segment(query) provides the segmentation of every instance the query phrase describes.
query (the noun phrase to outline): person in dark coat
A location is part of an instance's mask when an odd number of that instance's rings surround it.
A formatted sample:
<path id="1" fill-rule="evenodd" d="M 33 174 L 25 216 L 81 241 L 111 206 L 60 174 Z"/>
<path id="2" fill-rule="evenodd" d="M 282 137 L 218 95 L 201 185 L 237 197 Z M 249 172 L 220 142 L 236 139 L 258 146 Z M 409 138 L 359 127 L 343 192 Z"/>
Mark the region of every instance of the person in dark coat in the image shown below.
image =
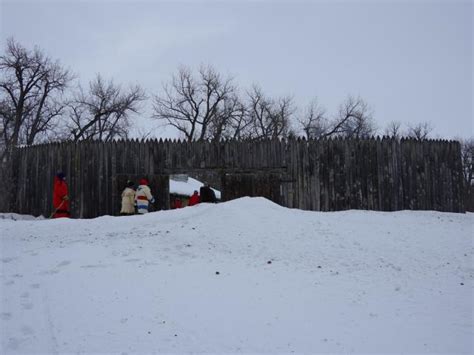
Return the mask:
<path id="1" fill-rule="evenodd" d="M 59 172 L 54 178 L 53 197 L 53 205 L 54 211 L 52 217 L 55 218 L 64 218 L 70 217 L 69 206 L 69 199 L 68 188 L 65 175 L 63 172 Z"/>
<path id="2" fill-rule="evenodd" d="M 211 203 L 216 203 L 217 201 L 217 199 L 214 192 L 211 188 L 208 183 L 205 183 L 200 189 L 200 198 L 201 202 L 206 203 L 206 202 Z"/>
<path id="3" fill-rule="evenodd" d="M 193 194 L 190 198 L 188 204 L 188 206 L 193 206 L 199 204 L 200 200 L 200 197 L 197 190 L 195 190 Z"/>

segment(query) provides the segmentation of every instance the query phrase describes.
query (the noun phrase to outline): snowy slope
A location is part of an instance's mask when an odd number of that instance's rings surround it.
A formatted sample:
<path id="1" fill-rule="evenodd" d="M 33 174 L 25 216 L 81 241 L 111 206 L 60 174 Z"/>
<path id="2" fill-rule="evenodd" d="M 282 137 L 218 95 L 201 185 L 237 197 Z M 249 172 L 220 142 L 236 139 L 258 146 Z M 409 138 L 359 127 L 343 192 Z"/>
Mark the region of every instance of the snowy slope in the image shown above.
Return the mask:
<path id="1" fill-rule="evenodd" d="M 286 209 L 261 198 L 245 198 L 221 204 L 208 204 L 132 217 L 103 217 L 91 220 L 35 220 L 17 221 L 0 219 L 1 285 L 0 333 L 2 354 L 37 353 L 74 353 L 227 352 L 280 353 L 302 352 L 417 353 L 472 353 L 473 226 L 474 215 L 407 211 L 392 213 L 355 211 L 320 213 Z"/>

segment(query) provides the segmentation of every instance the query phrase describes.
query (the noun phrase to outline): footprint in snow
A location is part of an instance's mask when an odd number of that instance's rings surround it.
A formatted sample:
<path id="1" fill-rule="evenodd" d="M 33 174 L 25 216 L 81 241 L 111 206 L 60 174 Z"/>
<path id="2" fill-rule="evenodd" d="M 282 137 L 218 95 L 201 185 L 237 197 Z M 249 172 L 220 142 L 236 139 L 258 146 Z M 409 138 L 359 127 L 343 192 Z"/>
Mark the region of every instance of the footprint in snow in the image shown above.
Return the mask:
<path id="1" fill-rule="evenodd" d="M 93 264 L 89 265 L 85 265 L 79 266 L 82 268 L 105 268 L 109 266 L 110 265 L 104 264 Z"/>
<path id="2" fill-rule="evenodd" d="M 30 327 L 25 325 L 21 327 L 21 331 L 23 335 L 27 336 L 28 335 L 33 335 L 34 333 L 33 329 Z"/>
<path id="3" fill-rule="evenodd" d="M 63 267 L 68 265 L 72 262 L 70 261 L 67 260 L 63 261 L 56 266 L 58 267 Z"/>
<path id="4" fill-rule="evenodd" d="M 34 308 L 32 307 L 35 306 L 31 303 L 23 303 L 22 305 L 21 303 L 22 308 L 26 310 L 30 310 Z"/>
<path id="5" fill-rule="evenodd" d="M 38 283 L 34 283 L 36 284 L 32 284 L 29 286 L 33 289 L 39 289 L 40 288 L 40 284 Z"/>
<path id="6" fill-rule="evenodd" d="M 18 349 L 20 343 L 19 340 L 13 337 L 11 338 L 9 338 L 7 344 L 7 349 L 11 350 L 15 350 Z"/>
<path id="7" fill-rule="evenodd" d="M 10 320 L 11 318 L 11 313 L 5 312 L 1 313 L 0 314 L 0 319 L 3 320 Z"/>
<path id="8" fill-rule="evenodd" d="M 0 259 L 3 263 L 10 263 L 10 262 L 15 260 L 16 259 L 18 258 L 11 257 L 7 257 L 5 258 Z"/>

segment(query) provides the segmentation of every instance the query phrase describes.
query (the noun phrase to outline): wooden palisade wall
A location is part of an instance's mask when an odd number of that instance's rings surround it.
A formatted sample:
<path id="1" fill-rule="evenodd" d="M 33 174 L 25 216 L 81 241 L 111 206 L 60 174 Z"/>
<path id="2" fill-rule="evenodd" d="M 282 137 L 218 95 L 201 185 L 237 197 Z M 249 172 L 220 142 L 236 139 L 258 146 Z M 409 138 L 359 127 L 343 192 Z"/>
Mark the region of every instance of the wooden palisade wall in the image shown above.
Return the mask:
<path id="1" fill-rule="evenodd" d="M 16 182 L 14 187 L 16 199 L 12 204 L 11 211 L 36 215 L 48 215 L 52 210 L 52 188 L 54 174 L 61 169 L 66 173 L 70 189 L 72 217 L 87 218 L 108 214 L 117 215 L 119 208 L 119 196 L 122 186 L 118 186 L 118 177 L 128 176 L 156 176 L 159 180 L 173 173 L 186 173 L 213 171 L 224 176 L 246 175 L 271 176 L 272 186 L 278 176 L 280 195 L 277 202 L 287 207 L 320 211 L 330 211 L 350 209 L 364 209 L 390 211 L 407 209 L 464 212 L 462 189 L 462 172 L 459 143 L 455 141 L 373 138 L 358 140 L 347 139 L 307 140 L 303 139 L 248 141 L 194 142 L 151 140 L 146 141 L 126 140 L 105 143 L 94 141 L 55 143 L 16 149 L 13 170 Z M 270 181 L 261 178 L 254 181 Z"/>

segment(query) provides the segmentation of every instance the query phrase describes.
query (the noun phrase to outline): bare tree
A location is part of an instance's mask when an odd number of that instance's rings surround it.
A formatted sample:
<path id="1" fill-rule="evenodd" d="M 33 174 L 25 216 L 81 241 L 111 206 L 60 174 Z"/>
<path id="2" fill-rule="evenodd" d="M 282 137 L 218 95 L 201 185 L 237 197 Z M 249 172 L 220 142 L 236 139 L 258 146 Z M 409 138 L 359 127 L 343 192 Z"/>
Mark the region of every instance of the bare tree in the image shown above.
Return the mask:
<path id="1" fill-rule="evenodd" d="M 419 140 L 428 139 L 430 134 L 433 130 L 433 126 L 428 122 L 423 122 L 412 125 L 408 125 L 407 136 L 407 137 L 414 138 Z"/>
<path id="2" fill-rule="evenodd" d="M 109 141 L 116 138 L 127 138 L 130 125 L 130 114 L 139 112 L 139 103 L 146 99 L 146 95 L 140 86 L 130 86 L 126 91 L 111 81 L 106 82 L 100 75 L 98 75 L 89 85 L 89 91 L 86 92 L 80 87 L 74 98 L 68 105 L 70 120 L 67 125 L 69 135 L 72 140 L 77 141 L 87 139 L 96 139 L 105 141 Z"/>
<path id="3" fill-rule="evenodd" d="M 41 134 L 47 136 L 58 123 L 56 119 L 61 117 L 64 111 L 66 105 L 62 95 L 73 77 L 67 70 L 62 69 L 58 63 L 53 63 L 50 67 L 39 87 L 37 99 L 32 109 L 31 114 L 26 115 L 25 130 L 25 141 L 27 145 L 32 145 Z"/>
<path id="4" fill-rule="evenodd" d="M 1 122 L 0 129 L 5 151 L 19 144 L 33 144 L 40 135 L 48 131 L 55 124 L 54 120 L 60 116 L 64 108 L 62 97 L 64 91 L 73 78 L 72 74 L 61 66 L 58 62 L 54 62 L 38 48 L 31 50 L 26 49 L 10 37 L 7 42 L 5 52 L 0 58 L 0 118 Z"/>
<path id="5" fill-rule="evenodd" d="M 11 130 L 10 125 L 14 122 L 15 116 L 15 111 L 9 101 L 5 99 L 1 99 L 0 102 L 0 165 L 6 156 L 8 149 L 10 143 L 11 145 Z"/>
<path id="6" fill-rule="evenodd" d="M 144 140 L 148 139 L 152 137 L 153 129 L 147 129 L 143 127 L 138 127 L 134 129 L 133 135 L 134 137 L 140 139 L 140 140 Z"/>
<path id="7" fill-rule="evenodd" d="M 329 123 L 326 117 L 326 113 L 325 109 L 320 106 L 316 98 L 314 98 L 307 107 L 302 115 L 298 120 L 299 124 L 306 135 L 307 138 L 319 138 L 324 136 L 329 127 Z"/>
<path id="8" fill-rule="evenodd" d="M 366 102 L 362 98 L 358 97 L 348 96 L 346 100 L 340 105 L 338 113 L 335 118 L 331 121 L 329 126 L 324 135 L 325 137 L 334 136 L 341 136 L 349 138 L 361 138 L 371 136 L 375 131 L 375 127 L 373 121 L 372 114 Z"/>
<path id="9" fill-rule="evenodd" d="M 252 126 L 251 129 L 250 136 L 255 139 L 270 138 L 278 138 L 288 136 L 289 131 L 291 128 L 291 121 L 295 110 L 292 98 L 287 96 L 276 99 L 272 99 L 264 95 L 260 87 L 254 85 L 248 93 L 248 99 L 247 112 Z"/>
<path id="10" fill-rule="evenodd" d="M 247 115 L 245 106 L 241 101 L 239 97 L 235 93 L 224 101 L 223 105 L 220 105 L 217 113 L 210 122 L 208 130 L 208 135 L 210 139 L 219 140 L 222 138 L 232 138 L 236 139 L 241 138 L 245 138 L 249 133 L 250 122 Z"/>
<path id="11" fill-rule="evenodd" d="M 401 134 L 401 123 L 398 121 L 393 121 L 389 122 L 384 131 L 385 136 L 386 135 L 397 139 L 400 138 Z"/>
<path id="12" fill-rule="evenodd" d="M 166 121 L 167 125 L 174 127 L 190 141 L 194 139 L 219 139 L 230 125 L 229 121 L 237 114 L 241 108 L 236 99 L 236 88 L 233 84 L 233 78 L 224 78 L 210 66 L 202 66 L 199 71 L 197 80 L 193 75 L 190 69 L 186 67 L 181 67 L 177 74 L 173 76 L 171 84 L 163 87 L 163 96 L 154 96 L 154 118 Z"/>
<path id="13" fill-rule="evenodd" d="M 231 117 L 229 126 L 230 128 L 227 133 L 227 136 L 234 139 L 246 139 L 251 137 L 251 132 L 252 122 L 249 115 L 247 113 L 247 109 L 243 103 L 239 99 L 239 103 L 235 110 L 234 109 L 233 114 Z"/>

